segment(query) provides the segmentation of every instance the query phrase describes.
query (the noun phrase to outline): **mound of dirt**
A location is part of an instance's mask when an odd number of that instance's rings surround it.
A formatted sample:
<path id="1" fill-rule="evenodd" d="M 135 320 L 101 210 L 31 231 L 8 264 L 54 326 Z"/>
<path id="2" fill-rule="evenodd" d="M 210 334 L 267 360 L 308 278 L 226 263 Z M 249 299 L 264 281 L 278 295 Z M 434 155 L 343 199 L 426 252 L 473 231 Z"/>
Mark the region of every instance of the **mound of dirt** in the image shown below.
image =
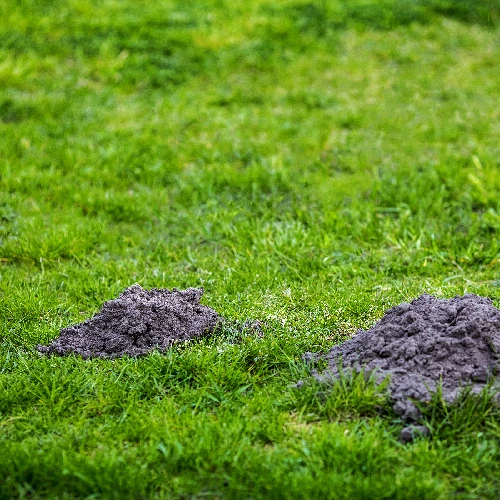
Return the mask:
<path id="1" fill-rule="evenodd" d="M 161 289 L 144 290 L 139 284 L 128 288 L 116 299 L 106 302 L 98 314 L 82 323 L 62 329 L 59 337 L 48 346 L 38 345 L 37 350 L 43 354 L 65 355 L 74 353 L 85 358 L 96 357 L 111 358 L 126 355 L 134 356 L 143 355 L 154 349 L 165 350 L 178 341 L 187 341 L 193 338 L 202 336 L 214 330 L 219 320 L 219 315 L 209 307 L 199 304 L 203 293 L 203 289 L 190 288 L 184 291 Z"/>
<path id="2" fill-rule="evenodd" d="M 334 347 L 326 354 L 305 354 L 304 358 L 313 362 L 323 358 L 329 365 L 323 373 L 314 373 L 317 380 L 329 382 L 339 377 L 339 370 L 373 373 L 378 382 L 390 376 L 389 390 L 394 402 L 394 410 L 406 420 L 418 420 L 420 413 L 412 401 L 428 401 L 441 382 L 444 400 L 452 403 L 463 386 L 470 386 L 473 392 L 478 392 L 485 387 L 487 382 L 499 372 L 500 336 L 500 310 L 494 307 L 490 299 L 470 294 L 450 299 L 441 299 L 425 294 L 410 303 L 403 303 L 387 311 L 381 320 L 367 331 L 360 331 L 345 343 Z"/>

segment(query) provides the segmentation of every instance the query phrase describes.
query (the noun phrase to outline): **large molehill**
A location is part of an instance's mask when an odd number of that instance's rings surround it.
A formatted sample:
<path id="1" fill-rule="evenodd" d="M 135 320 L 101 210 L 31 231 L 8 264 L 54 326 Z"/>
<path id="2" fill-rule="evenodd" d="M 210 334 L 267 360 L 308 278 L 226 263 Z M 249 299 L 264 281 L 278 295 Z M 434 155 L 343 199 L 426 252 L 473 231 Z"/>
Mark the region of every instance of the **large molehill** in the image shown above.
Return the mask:
<path id="1" fill-rule="evenodd" d="M 335 346 L 326 354 L 316 354 L 306 353 L 305 358 L 313 361 L 323 359 L 327 361 L 328 367 L 323 373 L 313 372 L 320 381 L 331 381 L 339 377 L 340 370 L 373 373 L 379 382 L 390 376 L 389 392 L 394 402 L 394 410 L 406 420 L 416 420 L 420 414 L 413 401 L 429 401 L 433 392 L 442 384 L 442 395 L 447 402 L 453 402 L 462 387 L 469 386 L 473 392 L 478 392 L 497 375 L 499 368 L 500 338 L 500 310 L 494 307 L 490 299 L 470 294 L 450 299 L 441 299 L 425 294 L 410 303 L 403 303 L 387 311 L 381 320 L 367 331 L 360 331 L 345 343 Z"/>

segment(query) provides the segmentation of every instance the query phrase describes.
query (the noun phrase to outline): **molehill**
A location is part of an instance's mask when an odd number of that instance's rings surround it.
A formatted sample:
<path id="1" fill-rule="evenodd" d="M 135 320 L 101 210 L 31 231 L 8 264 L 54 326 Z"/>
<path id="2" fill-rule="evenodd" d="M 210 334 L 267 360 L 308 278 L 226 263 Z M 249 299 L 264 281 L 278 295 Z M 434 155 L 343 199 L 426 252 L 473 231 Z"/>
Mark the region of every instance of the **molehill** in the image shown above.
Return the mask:
<path id="1" fill-rule="evenodd" d="M 59 336 L 48 346 L 38 345 L 37 349 L 42 354 L 66 355 L 72 353 L 88 358 L 92 357 L 111 358 L 127 355 L 134 356 L 143 355 L 154 349 L 163 351 L 171 347 L 175 342 L 186 341 L 202 336 L 214 330 L 219 322 L 219 315 L 212 309 L 199 303 L 203 293 L 203 288 L 190 288 L 184 291 L 163 289 L 144 290 L 139 284 L 126 289 L 118 298 L 106 302 L 98 314 L 82 323 L 62 329 Z"/>
<path id="2" fill-rule="evenodd" d="M 473 392 L 478 392 L 499 373 L 500 333 L 500 310 L 494 307 L 490 299 L 470 294 L 450 299 L 438 299 L 430 295 L 424 294 L 410 303 L 403 303 L 387 311 L 381 320 L 367 331 L 360 331 L 345 343 L 334 347 L 326 354 L 305 353 L 304 359 L 314 362 L 324 358 L 328 366 L 322 373 L 312 372 L 318 380 L 330 383 L 340 376 L 340 370 L 358 372 L 364 369 L 367 374 L 372 373 L 378 383 L 390 376 L 389 389 L 396 413 L 406 420 L 417 420 L 421 415 L 413 401 L 429 401 L 441 382 L 443 398 L 449 403 L 454 401 L 462 387 L 469 386 Z"/>

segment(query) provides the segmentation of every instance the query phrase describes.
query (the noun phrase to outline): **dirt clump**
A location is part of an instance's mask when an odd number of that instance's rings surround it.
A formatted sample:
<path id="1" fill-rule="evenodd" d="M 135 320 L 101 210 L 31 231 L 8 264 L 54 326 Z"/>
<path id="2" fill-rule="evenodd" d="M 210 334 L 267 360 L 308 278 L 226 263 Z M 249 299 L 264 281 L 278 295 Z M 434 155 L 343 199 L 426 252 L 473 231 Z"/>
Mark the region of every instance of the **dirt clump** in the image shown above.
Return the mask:
<path id="1" fill-rule="evenodd" d="M 111 358 L 127 355 L 134 356 L 143 355 L 154 349 L 163 351 L 171 347 L 174 343 L 200 337 L 214 330 L 220 319 L 219 315 L 212 309 L 199 303 L 203 293 L 203 288 L 191 288 L 184 290 L 152 289 L 148 291 L 136 284 L 125 290 L 119 297 L 104 304 L 100 312 L 93 317 L 79 324 L 62 329 L 59 336 L 48 346 L 38 345 L 37 350 L 42 354 L 66 355 L 73 353 L 86 358 L 94 357 Z"/>
<path id="2" fill-rule="evenodd" d="M 412 425 L 406 427 L 401 430 L 399 437 L 400 441 L 406 444 L 414 441 L 416 437 L 426 437 L 431 433 L 427 427 L 420 425 Z"/>
<path id="3" fill-rule="evenodd" d="M 323 359 L 327 362 L 327 369 L 321 373 L 313 372 L 315 377 L 322 382 L 331 382 L 340 376 L 340 370 L 359 372 L 364 369 L 367 374 L 372 373 L 378 383 L 390 376 L 389 391 L 394 404 L 394 410 L 405 420 L 417 420 L 421 415 L 413 401 L 428 402 L 441 383 L 443 399 L 450 404 L 455 400 L 462 387 L 468 386 L 474 394 L 483 389 L 498 374 L 500 361 L 500 310 L 494 307 L 490 299 L 470 294 L 450 299 L 441 299 L 425 294 L 409 303 L 403 303 L 387 311 L 381 320 L 367 331 L 360 331 L 343 344 L 335 346 L 326 354 L 305 354 L 304 358 L 313 362 Z"/>

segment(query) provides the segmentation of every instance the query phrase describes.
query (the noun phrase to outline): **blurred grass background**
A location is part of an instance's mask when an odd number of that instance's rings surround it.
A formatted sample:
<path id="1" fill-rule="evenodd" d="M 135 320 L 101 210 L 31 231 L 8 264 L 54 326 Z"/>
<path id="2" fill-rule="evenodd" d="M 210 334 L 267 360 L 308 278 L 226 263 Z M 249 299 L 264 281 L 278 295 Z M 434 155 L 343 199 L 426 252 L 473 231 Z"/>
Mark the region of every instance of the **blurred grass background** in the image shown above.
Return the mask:
<path id="1" fill-rule="evenodd" d="M 500 3 L 496 0 L 360 0 L 298 0 L 104 1 L 11 0 L 0 4 L 0 452 L 2 456 L 0 496 L 30 498 L 201 496 L 248 498 L 498 498 L 498 412 L 486 403 L 471 413 L 470 401 L 454 411 L 435 404 L 429 411 L 434 437 L 404 448 L 395 440 L 401 426 L 379 393 L 359 381 L 343 392 L 337 388 L 324 404 L 315 391 L 297 396 L 289 385 L 308 371 L 299 361 L 303 351 L 324 349 L 374 322 L 389 307 L 426 291 L 443 297 L 470 291 L 490 296 L 498 305 L 499 233 Z M 243 335 L 238 345 L 221 338 L 150 359 L 107 362 L 38 359 L 33 347 L 56 337 L 60 328 L 88 317 L 135 281 L 147 287 L 205 286 L 207 303 L 234 322 L 258 318 L 268 325 L 263 339 Z"/>

